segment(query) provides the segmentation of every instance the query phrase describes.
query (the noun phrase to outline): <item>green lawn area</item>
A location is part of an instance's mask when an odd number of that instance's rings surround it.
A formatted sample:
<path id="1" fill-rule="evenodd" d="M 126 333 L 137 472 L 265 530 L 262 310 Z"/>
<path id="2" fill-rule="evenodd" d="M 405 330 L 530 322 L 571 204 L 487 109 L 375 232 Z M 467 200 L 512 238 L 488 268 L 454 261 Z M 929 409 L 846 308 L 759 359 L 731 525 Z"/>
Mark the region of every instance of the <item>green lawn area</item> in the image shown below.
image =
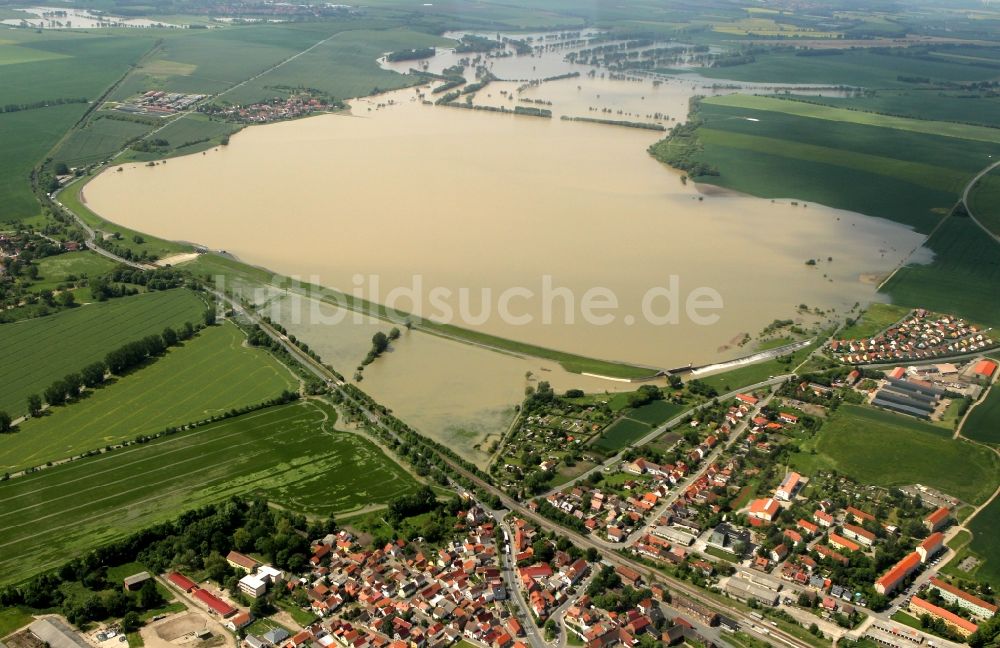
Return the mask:
<path id="1" fill-rule="evenodd" d="M 126 343 L 148 335 L 161 333 L 166 326 L 177 327 L 188 321 L 198 324 L 206 305 L 199 296 L 185 288 L 147 293 L 81 306 L 45 317 L 0 325 L 0 375 L 5 376 L 4 389 L 0 390 L 0 408 L 15 417 L 26 414 L 26 398 L 31 394 L 39 394 L 54 381 L 105 357 L 106 353 Z"/>
<path id="2" fill-rule="evenodd" d="M 15 583 L 42 569 L 58 565 L 90 548 L 133 531 L 176 516 L 179 512 L 236 495 L 262 494 L 270 500 L 294 510 L 317 516 L 338 515 L 381 504 L 416 487 L 415 479 L 362 436 L 334 429 L 335 413 L 330 406 L 315 400 L 274 407 L 119 450 L 80 460 L 0 483 L 0 583 Z"/>
<path id="3" fill-rule="evenodd" d="M 288 600 L 280 600 L 275 602 L 276 606 L 289 613 L 295 622 L 304 627 L 311 625 L 318 617 L 310 611 L 304 610 Z"/>
<path id="4" fill-rule="evenodd" d="M 734 553 L 726 551 L 717 547 L 707 546 L 705 552 L 708 554 L 726 561 L 735 563 L 739 562 L 739 557 L 734 554 Z"/>
<path id="5" fill-rule="evenodd" d="M 25 421 L 16 433 L 0 436 L 0 471 L 10 472 L 134 438 L 139 435 L 157 433 L 168 427 L 194 422 L 244 405 L 255 404 L 279 395 L 283 389 L 296 389 L 297 382 L 287 369 L 267 351 L 244 346 L 245 337 L 235 325 L 227 323 L 203 330 L 199 335 L 152 363 L 87 394 L 81 401 L 50 409 L 46 415 Z"/>
<path id="6" fill-rule="evenodd" d="M 898 611 L 891 616 L 892 620 L 912 628 L 922 629 L 922 627 L 919 620 L 907 613 L 902 611 Z"/>
<path id="7" fill-rule="evenodd" d="M 971 503 L 981 503 L 992 493 L 1000 479 L 1000 463 L 994 453 L 984 448 L 950 438 L 948 431 L 936 426 L 899 415 L 845 403 L 839 407 L 824 424 L 816 439 L 814 448 L 807 445 L 802 452 L 790 455 L 790 462 L 797 470 L 809 474 L 819 469 L 836 470 L 864 483 L 887 487 L 919 483 L 931 486 Z"/>
<path id="8" fill-rule="evenodd" d="M 622 418 L 608 426 L 597 440 L 592 444 L 596 447 L 615 452 L 634 443 L 653 429 L 650 425 L 630 418 Z"/>
<path id="9" fill-rule="evenodd" d="M 71 252 L 44 258 L 38 261 L 39 275 L 38 280 L 31 283 L 31 289 L 36 291 L 47 290 L 55 290 L 59 284 L 69 281 L 71 276 L 76 278 L 93 277 L 109 272 L 115 268 L 117 264 L 109 259 L 94 252 L 84 251 Z"/>
<path id="10" fill-rule="evenodd" d="M 22 627 L 32 622 L 34 618 L 32 614 L 28 611 L 19 607 L 8 607 L 4 608 L 0 608 L 0 640 Z"/>
<path id="11" fill-rule="evenodd" d="M 962 435 L 973 440 L 993 444 L 1000 444 L 1000 390 L 995 386 L 990 390 L 985 399 L 976 405 L 969 414 L 962 429 Z"/>
<path id="12" fill-rule="evenodd" d="M 908 308 L 891 304 L 877 303 L 872 303 L 856 320 L 852 325 L 841 330 L 837 335 L 840 339 L 855 339 L 873 336 L 898 321 L 911 310 Z"/>
<path id="13" fill-rule="evenodd" d="M 891 296 L 894 303 L 912 307 L 921 307 L 944 313 L 954 313 L 972 320 L 995 326 L 1000 324 L 1000 301 L 996 297 L 996 287 L 1000 281 L 1000 244 L 991 240 L 968 218 L 952 216 L 924 244 L 934 252 L 934 261 L 925 265 L 908 265 L 902 268 L 884 285 L 882 290 Z"/>

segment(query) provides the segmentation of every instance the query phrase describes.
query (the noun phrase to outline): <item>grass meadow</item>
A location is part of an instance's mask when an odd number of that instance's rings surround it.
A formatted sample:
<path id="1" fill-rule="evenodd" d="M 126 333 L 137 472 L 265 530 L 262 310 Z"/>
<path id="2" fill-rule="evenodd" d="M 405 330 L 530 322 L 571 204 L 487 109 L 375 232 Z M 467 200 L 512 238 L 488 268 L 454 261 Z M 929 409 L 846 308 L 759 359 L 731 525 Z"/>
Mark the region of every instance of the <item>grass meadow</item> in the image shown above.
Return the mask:
<path id="1" fill-rule="evenodd" d="M 148 365 L 85 394 L 79 401 L 51 409 L 39 418 L 26 420 L 15 433 L 0 436 L 0 471 L 7 472 L 52 461 L 134 438 L 139 435 L 157 433 L 169 426 L 177 426 L 196 421 L 245 405 L 258 403 L 278 395 L 285 389 L 295 389 L 297 382 L 287 369 L 265 350 L 244 346 L 245 337 L 234 324 L 224 324 L 206 329 L 181 346 L 170 349 L 165 356 Z"/>
<path id="2" fill-rule="evenodd" d="M 840 406 L 824 424 L 816 439 L 814 447 L 804 447 L 800 453 L 791 455 L 791 464 L 806 475 L 819 470 L 836 470 L 863 483 L 889 487 L 920 483 L 936 488 L 970 503 L 981 503 L 991 495 L 1000 479 L 1000 462 L 992 451 L 966 442 L 952 439 L 948 430 L 904 416 L 860 406 L 845 404 Z"/>
<path id="3" fill-rule="evenodd" d="M 887 328 L 901 319 L 908 313 L 911 309 L 891 304 L 871 303 L 862 314 L 857 317 L 852 325 L 841 330 L 838 334 L 838 338 L 845 339 L 855 339 L 873 336 Z"/>
<path id="4" fill-rule="evenodd" d="M 0 390 L 0 408 L 15 417 L 27 413 L 26 398 L 32 394 L 39 394 L 54 381 L 91 363 L 104 358 L 107 352 L 124 344 L 151 334 L 160 334 L 166 326 L 178 326 L 187 321 L 197 324 L 206 305 L 194 292 L 182 289 L 154 292 L 82 306 L 41 318 L 0 325 L 0 372 L 4 377 L 4 389 Z"/>
<path id="5" fill-rule="evenodd" d="M 154 523 L 175 517 L 179 512 L 238 494 L 262 494 L 280 505 L 316 516 L 346 513 L 381 504 L 416 487 L 413 478 L 364 437 L 334 429 L 335 413 L 331 407 L 315 400 L 274 407 L 86 459 L 82 459 L 0 483 L 0 583 L 15 583 L 43 569 L 53 567 L 91 548 Z"/>
<path id="6" fill-rule="evenodd" d="M 36 291 L 56 289 L 59 285 L 68 281 L 72 281 L 71 277 L 95 277 L 113 270 L 117 264 L 109 259 L 94 252 L 81 250 L 76 252 L 71 252 L 44 258 L 36 262 L 39 270 L 38 280 L 31 282 L 31 289 Z"/>

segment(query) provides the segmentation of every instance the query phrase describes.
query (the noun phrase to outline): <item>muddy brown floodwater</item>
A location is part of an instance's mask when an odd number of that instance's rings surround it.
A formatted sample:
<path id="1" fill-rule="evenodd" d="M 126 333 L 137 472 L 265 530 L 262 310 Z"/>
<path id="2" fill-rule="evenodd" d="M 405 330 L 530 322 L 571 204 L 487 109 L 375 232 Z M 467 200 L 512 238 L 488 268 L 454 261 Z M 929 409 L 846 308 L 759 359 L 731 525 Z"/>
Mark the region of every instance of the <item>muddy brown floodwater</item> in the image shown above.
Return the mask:
<path id="1" fill-rule="evenodd" d="M 84 189 L 88 206 L 112 221 L 165 238 L 190 241 L 229 251 L 245 261 L 386 303 L 393 289 L 423 284 L 415 306 L 410 296 L 397 296 L 396 306 L 441 320 L 452 310 L 452 323 L 506 337 L 584 355 L 666 368 L 723 360 L 747 352 L 730 344 L 744 333 L 755 334 L 775 318 L 795 318 L 798 304 L 843 312 L 876 294 L 870 277 L 886 273 L 923 240 L 909 228 L 880 219 L 824 207 L 704 191 L 651 158 L 645 150 L 663 133 L 557 119 L 559 114 L 602 117 L 588 108 L 611 97 L 633 116 L 657 113 L 679 120 L 693 91 L 689 84 L 570 79 L 529 89 L 524 96 L 552 101 L 555 120 L 424 105 L 415 88 L 352 102 L 350 115 L 329 115 L 246 129 L 224 147 L 150 167 L 133 163 L 98 177 Z M 494 421 L 481 427 L 500 430 L 524 387 L 522 361 L 434 338 L 419 344 L 401 340 L 395 353 L 367 369 L 365 386 L 405 416 L 411 409 L 424 417 L 421 428 L 457 426 L 448 414 L 463 392 L 446 381 L 472 385 L 470 376 L 521 375 L 513 384 L 488 380 L 470 389 L 467 407 Z M 714 290 L 723 301 L 716 321 L 708 326 L 692 320 L 682 307 L 697 289 Z M 676 298 L 676 323 L 651 322 L 642 309 L 643 299 L 665 289 Z M 581 307 L 589 291 L 613 294 L 619 307 L 597 311 L 612 320 L 605 324 L 585 321 Z M 338 324 L 327 337 L 354 340 L 356 360 L 363 358 L 371 331 L 353 336 Z M 503 105 L 502 89 L 514 91 L 507 83 L 482 90 L 476 101 Z M 656 315 L 666 315 L 671 299 L 660 295 L 649 302 Z M 404 371 L 399 358 L 409 354 L 427 361 Z M 319 326 L 306 338 L 324 357 Z M 434 406 L 426 395 L 456 389 Z"/>

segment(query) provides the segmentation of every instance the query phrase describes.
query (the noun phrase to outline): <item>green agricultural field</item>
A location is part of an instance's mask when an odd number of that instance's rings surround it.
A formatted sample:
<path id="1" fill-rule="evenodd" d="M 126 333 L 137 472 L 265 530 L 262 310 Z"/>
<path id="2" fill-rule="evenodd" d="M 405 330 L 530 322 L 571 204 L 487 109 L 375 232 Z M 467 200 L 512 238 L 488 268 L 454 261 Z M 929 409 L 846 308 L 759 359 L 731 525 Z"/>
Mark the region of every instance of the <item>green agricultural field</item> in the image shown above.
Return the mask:
<path id="1" fill-rule="evenodd" d="M 992 451 L 966 442 L 951 439 L 948 431 L 916 420 L 866 407 L 844 404 L 825 422 L 815 442 L 815 447 L 804 446 L 801 452 L 791 455 L 791 464 L 807 475 L 821 469 L 836 470 L 861 482 L 886 487 L 919 483 L 931 486 L 971 503 L 981 503 L 993 492 L 1000 480 L 1000 462 Z"/>
<path id="2" fill-rule="evenodd" d="M 796 56 L 795 52 L 787 51 L 758 54 L 754 63 L 736 66 L 700 69 L 698 73 L 708 78 L 771 83 L 840 85 L 859 86 L 870 88 L 920 88 L 922 84 L 909 83 L 899 77 L 924 77 L 936 82 L 982 81 L 996 78 L 1000 73 L 997 69 L 972 65 L 967 62 L 940 60 L 936 61 L 912 56 L 913 50 L 894 50 L 890 52 L 859 50 L 824 56 Z"/>
<path id="3" fill-rule="evenodd" d="M 972 532 L 973 536 L 969 549 L 983 560 L 977 569 L 975 575 L 978 580 L 988 582 L 995 588 L 1000 587 L 1000 545 L 997 541 L 996 534 L 1000 524 L 1000 499 L 996 499 L 976 516 L 969 524 L 969 528 Z"/>
<path id="4" fill-rule="evenodd" d="M 59 140 L 62 136 L 80 117 L 85 109 L 83 104 L 67 104 L 45 108 L 0 114 L 0 142 L 4 143 L 0 149 L 0 224 L 33 215 L 39 212 L 38 204 L 31 191 L 29 177 L 31 170 Z M 2 70 L 17 66 L 2 66 Z"/>
<path id="5" fill-rule="evenodd" d="M 346 31 L 338 33 L 329 40 L 295 60 L 227 94 L 225 100 L 241 103 L 274 96 L 276 86 L 294 87 L 303 86 L 316 88 L 340 99 L 369 95 L 381 91 L 414 85 L 420 79 L 381 69 L 375 60 L 384 53 L 401 49 L 454 44 L 451 41 L 427 34 L 403 30 L 385 30 L 381 31 Z"/>
<path id="6" fill-rule="evenodd" d="M 973 440 L 991 444 L 1000 445 L 1000 388 L 993 386 L 984 401 L 977 404 L 969 413 L 962 430 L 962 435 Z"/>
<path id="7" fill-rule="evenodd" d="M 954 313 L 985 324 L 1000 325 L 1000 301 L 996 297 L 996 287 L 1000 281 L 1000 244 L 992 240 L 968 218 L 952 216 L 924 244 L 934 252 L 934 260 L 928 264 L 910 264 L 899 269 L 882 287 L 882 291 L 890 295 L 894 303 L 911 307 L 921 307 L 944 313 Z"/>
<path id="8" fill-rule="evenodd" d="M 169 426 L 178 426 L 245 405 L 258 403 L 279 395 L 284 390 L 297 388 L 297 382 L 287 369 L 265 350 L 244 346 L 245 337 L 234 324 L 226 323 L 202 331 L 197 337 L 174 349 L 153 363 L 88 394 L 80 402 L 54 408 L 47 415 L 24 422 L 14 434 L 0 436 L 0 471 L 10 472 L 134 438 L 140 435 L 157 433 Z"/>
<path id="9" fill-rule="evenodd" d="M 654 427 L 663 423 L 687 409 L 686 405 L 681 405 L 666 401 L 660 400 L 642 406 L 628 413 L 628 418 L 642 422 Z"/>
<path id="10" fill-rule="evenodd" d="M 858 123 L 800 116 L 783 112 L 722 105 L 704 101 L 699 112 L 705 123 L 696 133 L 704 149 L 695 158 L 717 168 L 721 174 L 698 179 L 766 198 L 795 198 L 887 218 L 910 225 L 922 232 L 929 232 L 941 219 L 940 213 L 953 207 L 966 183 L 987 164 L 996 146 L 991 143 Z M 781 106 L 793 103 L 780 101 Z"/>
<path id="11" fill-rule="evenodd" d="M 704 104 L 777 112 L 800 117 L 831 121 L 865 125 L 977 141 L 1000 143 L 1000 129 L 943 121 L 932 121 L 884 115 L 840 108 L 807 102 L 771 97 L 732 94 L 705 99 Z"/>
<path id="12" fill-rule="evenodd" d="M 873 303 L 858 317 L 852 325 L 838 332 L 837 337 L 843 339 L 855 339 L 872 336 L 884 330 L 904 317 L 911 309 L 890 304 Z"/>
<path id="13" fill-rule="evenodd" d="M 237 495 L 260 494 L 288 508 L 320 517 L 364 510 L 414 489 L 416 481 L 363 436 L 334 429 L 335 413 L 331 407 L 315 400 L 274 407 L 90 458 L 83 459 L 0 483 L 0 583 L 17 582 L 41 570 L 55 566 L 95 546 L 154 523 L 175 517 L 179 512 Z"/>
<path id="14" fill-rule="evenodd" d="M 150 130 L 151 126 L 141 123 L 119 119 L 102 115 L 97 118 L 89 120 L 83 127 L 73 131 L 53 154 L 53 160 L 64 162 L 71 167 L 85 166 L 104 161 L 124 148 L 130 141 L 143 135 Z"/>
<path id="15" fill-rule="evenodd" d="M 241 130 L 241 125 L 219 120 L 214 120 L 203 114 L 194 113 L 174 120 L 157 133 L 155 137 L 165 139 L 169 144 L 169 152 L 165 154 L 152 152 L 127 151 L 119 160 L 123 162 L 130 160 L 145 161 L 190 154 L 211 148 L 220 144 L 223 138 Z"/>
<path id="16" fill-rule="evenodd" d="M 935 88 L 922 91 L 902 90 L 880 90 L 873 94 L 845 97 L 796 97 L 812 102 L 821 103 L 836 107 L 922 119 L 961 122 L 995 127 L 1000 126 L 1000 97 L 962 93 L 949 93 Z"/>
<path id="17" fill-rule="evenodd" d="M 616 452 L 634 443 L 653 429 L 649 424 L 626 417 L 619 420 L 607 427 L 599 438 L 592 444 L 596 447 L 609 451 Z"/>
<path id="18" fill-rule="evenodd" d="M 14 40 L 19 48 L 35 52 L 42 59 L 33 61 L 24 61 L 3 66 L 4 82 L 0 88 L 0 105 L 28 103 L 63 98 L 77 98 L 96 99 L 128 70 L 131 63 L 139 59 L 154 44 L 153 30 L 131 30 L 127 33 L 87 33 L 52 30 L 38 32 L 31 30 L 4 30 L 4 39 Z M 80 114 L 87 108 L 80 103 L 77 107 Z"/>
<path id="19" fill-rule="evenodd" d="M 1000 237 L 1000 167 L 983 177 L 970 193 L 969 202 L 969 208 L 976 219 L 996 236 Z"/>
<path id="20" fill-rule="evenodd" d="M 125 343 L 154 333 L 158 334 L 167 326 L 177 327 L 187 321 L 198 323 L 206 306 L 200 297 L 188 290 L 177 289 L 168 291 L 154 292 L 82 306 L 45 317 L 0 325 L 0 372 L 5 378 L 4 389 L 0 390 L 0 408 L 15 417 L 27 412 L 26 398 L 32 394 L 39 394 L 54 381 L 91 363 L 104 358 L 107 352 Z"/>
<path id="21" fill-rule="evenodd" d="M 129 69 L 129 65 L 152 45 L 151 37 L 103 36 L 47 30 L 39 33 L 32 30 L 4 30 L 4 42 L 0 46 L 0 60 L 4 83 L 0 83 L 0 105 L 97 98 Z M 0 194 L 0 222 L 31 216 L 38 212 L 38 206 L 30 192 L 28 173 L 83 115 L 89 106 L 84 103 L 70 103 L 0 114 Z"/>
<path id="22" fill-rule="evenodd" d="M 37 262 L 39 273 L 38 279 L 31 284 L 32 291 L 53 290 L 60 284 L 67 281 L 72 281 L 71 277 L 81 278 L 86 277 L 95 277 L 113 270 L 117 264 L 106 257 L 90 251 L 77 251 L 44 258 Z"/>

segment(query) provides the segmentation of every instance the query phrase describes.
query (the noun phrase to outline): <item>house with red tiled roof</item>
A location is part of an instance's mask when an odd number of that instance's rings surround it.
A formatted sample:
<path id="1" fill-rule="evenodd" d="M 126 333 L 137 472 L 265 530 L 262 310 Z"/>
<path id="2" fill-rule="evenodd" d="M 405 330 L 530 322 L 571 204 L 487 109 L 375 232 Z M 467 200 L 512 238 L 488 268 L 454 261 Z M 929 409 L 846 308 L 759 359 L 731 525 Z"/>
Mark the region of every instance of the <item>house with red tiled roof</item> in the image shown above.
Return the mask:
<path id="1" fill-rule="evenodd" d="M 843 535 L 864 545 L 869 547 L 873 545 L 877 538 L 876 534 L 861 527 L 856 525 L 845 523 L 842 528 Z"/>
<path id="2" fill-rule="evenodd" d="M 799 519 L 796 524 L 797 528 L 811 535 L 815 535 L 819 531 L 819 527 L 815 524 L 804 519 Z"/>
<path id="3" fill-rule="evenodd" d="M 967 610 L 973 615 L 982 619 L 991 619 L 998 610 L 998 606 L 981 599 L 966 592 L 938 578 L 932 578 L 929 585 L 937 590 L 944 600 Z"/>
<path id="4" fill-rule="evenodd" d="M 933 618 L 941 620 L 950 628 L 965 638 L 978 630 L 977 625 L 945 609 L 935 605 L 917 596 L 913 596 L 910 601 L 909 610 L 919 618 L 925 614 Z"/>
<path id="5" fill-rule="evenodd" d="M 813 517 L 814 521 L 820 526 L 829 528 L 833 525 L 834 519 L 832 515 L 821 510 L 814 511 Z"/>
<path id="6" fill-rule="evenodd" d="M 856 543 L 835 533 L 831 532 L 828 535 L 828 540 L 831 545 L 838 549 L 854 552 L 858 551 L 862 548 Z"/>
<path id="7" fill-rule="evenodd" d="M 843 555 L 825 546 L 817 544 L 813 548 L 821 557 L 832 560 L 846 566 L 849 564 L 849 559 Z"/>
<path id="8" fill-rule="evenodd" d="M 974 366 L 972 372 L 977 376 L 989 379 L 996 373 L 998 366 L 996 362 L 988 359 L 984 359 L 977 362 Z"/>
<path id="9" fill-rule="evenodd" d="M 926 516 L 923 521 L 926 528 L 930 531 L 937 531 L 945 526 L 951 517 L 951 510 L 945 507 L 940 507 Z"/>
<path id="10" fill-rule="evenodd" d="M 247 573 L 252 573 L 259 565 L 258 561 L 250 557 L 236 551 L 230 551 L 226 558 L 228 564 L 235 569 L 243 571 Z"/>
<path id="11" fill-rule="evenodd" d="M 925 563 L 933 556 L 944 548 L 944 535 L 940 532 L 933 532 L 917 546 L 916 551 L 920 556 L 921 562 Z"/>
<path id="12" fill-rule="evenodd" d="M 771 498 L 753 500 L 750 505 L 748 515 L 751 517 L 767 521 L 773 521 L 777 514 L 780 508 L 778 502 Z"/>
<path id="13" fill-rule="evenodd" d="M 918 568 L 921 563 L 920 556 L 915 550 L 898 562 L 892 567 L 875 582 L 875 590 L 879 593 L 885 595 L 892 593 L 904 580 Z"/>
<path id="14" fill-rule="evenodd" d="M 872 515 L 866 512 L 851 506 L 848 506 L 845 510 L 846 516 L 858 524 L 862 524 L 867 521 L 873 522 L 877 519 Z"/>
<path id="15" fill-rule="evenodd" d="M 737 394 L 735 398 L 746 405 L 753 406 L 757 404 L 758 400 L 757 398 L 751 395 L 741 393 Z"/>

